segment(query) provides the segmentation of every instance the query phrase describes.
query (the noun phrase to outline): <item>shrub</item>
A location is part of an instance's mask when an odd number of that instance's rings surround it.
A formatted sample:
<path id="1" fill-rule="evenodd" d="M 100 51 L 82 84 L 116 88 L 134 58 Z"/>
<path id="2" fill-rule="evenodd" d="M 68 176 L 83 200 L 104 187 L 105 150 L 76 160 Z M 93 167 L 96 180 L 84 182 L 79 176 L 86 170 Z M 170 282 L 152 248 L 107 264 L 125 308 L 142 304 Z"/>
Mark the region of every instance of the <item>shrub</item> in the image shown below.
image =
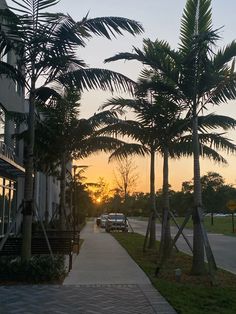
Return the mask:
<path id="1" fill-rule="evenodd" d="M 64 278 L 66 274 L 64 256 L 56 255 L 53 259 L 48 255 L 43 255 L 39 256 L 33 256 L 28 262 L 22 261 L 18 256 L 17 258 L 7 257 L 0 258 L 0 280 L 5 281 L 16 281 L 30 283 L 46 283 L 61 282 Z"/>

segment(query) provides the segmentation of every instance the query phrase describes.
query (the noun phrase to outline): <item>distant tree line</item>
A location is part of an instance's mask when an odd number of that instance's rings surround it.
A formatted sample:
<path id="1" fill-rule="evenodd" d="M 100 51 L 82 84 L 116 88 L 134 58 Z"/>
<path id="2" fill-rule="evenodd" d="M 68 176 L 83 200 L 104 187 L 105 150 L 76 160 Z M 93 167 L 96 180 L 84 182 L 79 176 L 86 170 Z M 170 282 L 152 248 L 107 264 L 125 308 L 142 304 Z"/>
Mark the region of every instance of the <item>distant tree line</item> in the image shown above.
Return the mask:
<path id="1" fill-rule="evenodd" d="M 230 212 L 226 204 L 231 200 L 236 200 L 236 188 L 231 184 L 226 184 L 224 178 L 219 173 L 213 172 L 209 172 L 201 177 L 203 202 L 204 206 L 204 213 L 228 213 Z M 129 216 L 149 216 L 151 210 L 149 193 L 137 192 L 126 195 L 126 201 L 118 191 L 111 197 L 107 198 L 105 202 L 99 205 L 99 208 L 95 209 L 95 214 L 99 214 L 103 212 L 122 212 Z M 193 207 L 193 181 L 183 181 L 181 191 L 175 191 L 170 188 L 170 207 L 173 213 L 178 216 L 184 216 L 188 210 Z M 156 192 L 156 202 L 157 210 L 161 215 L 162 201 L 163 203 L 162 191 L 161 189 Z M 93 214 L 92 210 L 89 214 Z"/>

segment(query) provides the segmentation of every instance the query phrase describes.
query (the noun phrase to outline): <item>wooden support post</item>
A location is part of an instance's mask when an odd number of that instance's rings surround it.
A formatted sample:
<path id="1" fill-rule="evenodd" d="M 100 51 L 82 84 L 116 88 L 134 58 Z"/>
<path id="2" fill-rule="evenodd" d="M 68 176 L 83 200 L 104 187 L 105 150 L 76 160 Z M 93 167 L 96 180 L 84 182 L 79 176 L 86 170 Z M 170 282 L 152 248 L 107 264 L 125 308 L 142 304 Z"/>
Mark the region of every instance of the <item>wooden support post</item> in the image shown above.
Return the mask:
<path id="1" fill-rule="evenodd" d="M 152 212 L 149 216 L 148 223 L 146 231 L 146 233 L 143 246 L 143 252 L 146 252 L 146 249 L 148 238 L 150 231 L 150 227 L 152 216 Z"/>
<path id="2" fill-rule="evenodd" d="M 69 273 L 72 268 L 72 253 L 70 253 L 69 256 Z"/>
<path id="3" fill-rule="evenodd" d="M 212 252 L 207 233 L 202 220 L 201 217 L 200 213 L 199 208 L 197 208 L 197 212 L 200 223 L 201 230 L 203 239 L 207 260 L 208 261 L 209 273 L 211 277 L 213 285 L 214 283 L 215 285 L 215 274 L 217 270 L 217 268 L 213 253 Z"/>
<path id="4" fill-rule="evenodd" d="M 44 236 L 46 240 L 47 245 L 49 250 L 50 255 L 53 261 L 54 258 L 54 255 L 53 255 L 51 247 L 46 231 L 43 223 L 42 218 L 39 214 L 38 211 L 38 207 L 36 203 L 35 202 L 36 214 L 36 215 L 40 222 L 44 235 Z"/>
<path id="5" fill-rule="evenodd" d="M 183 231 L 183 228 L 181 232 L 181 233 L 184 239 L 189 247 L 191 251 L 192 253 L 193 251 L 193 249 L 189 241 L 185 235 Z M 180 227 L 181 228 L 178 224 L 172 212 L 170 210 L 170 214 L 173 220 L 179 231 L 180 231 Z"/>
<path id="6" fill-rule="evenodd" d="M 170 247 L 173 247 L 177 241 L 179 237 L 182 233 L 183 230 L 185 226 L 189 220 L 191 216 L 191 212 L 188 212 L 184 220 L 184 221 L 180 227 L 179 230 L 176 235 L 172 242 L 172 246 Z M 192 247 L 191 250 L 192 252 Z"/>

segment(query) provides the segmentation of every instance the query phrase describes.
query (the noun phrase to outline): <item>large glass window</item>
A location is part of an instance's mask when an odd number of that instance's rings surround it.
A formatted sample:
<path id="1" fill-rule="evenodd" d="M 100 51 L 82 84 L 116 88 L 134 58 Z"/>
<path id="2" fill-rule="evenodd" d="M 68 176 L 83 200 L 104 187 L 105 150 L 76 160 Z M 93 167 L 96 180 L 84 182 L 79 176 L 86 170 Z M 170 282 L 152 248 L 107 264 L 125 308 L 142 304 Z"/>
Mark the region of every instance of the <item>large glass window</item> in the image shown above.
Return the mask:
<path id="1" fill-rule="evenodd" d="M 7 231 L 9 226 L 12 222 L 16 212 L 16 183 L 12 180 L 7 179 L 3 178 L 0 177 L 0 236 L 4 235 Z"/>

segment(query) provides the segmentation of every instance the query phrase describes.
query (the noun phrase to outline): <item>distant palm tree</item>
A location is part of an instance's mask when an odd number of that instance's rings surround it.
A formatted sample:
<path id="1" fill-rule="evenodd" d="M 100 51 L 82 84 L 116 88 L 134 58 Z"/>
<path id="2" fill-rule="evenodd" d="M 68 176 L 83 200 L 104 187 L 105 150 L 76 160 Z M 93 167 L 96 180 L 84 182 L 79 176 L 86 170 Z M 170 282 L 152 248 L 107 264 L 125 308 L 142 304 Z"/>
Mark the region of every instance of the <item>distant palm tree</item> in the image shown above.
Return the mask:
<path id="1" fill-rule="evenodd" d="M 172 50 L 166 41 L 157 41 L 145 40 L 143 51 L 134 47 L 134 53 L 121 53 L 105 61 L 112 61 L 124 59 L 129 60 L 138 60 L 148 67 L 147 71 L 153 76 L 151 84 L 155 81 L 155 90 L 158 87 L 160 93 L 171 96 L 174 101 L 189 109 L 189 114 L 192 118 L 192 130 L 194 153 L 194 199 L 193 222 L 194 225 L 192 273 L 197 275 L 205 273 L 204 252 L 204 246 L 202 230 L 202 200 L 200 176 L 200 166 L 199 162 L 200 150 L 198 131 L 198 117 L 200 112 L 206 108 L 208 104 L 219 104 L 236 98 L 236 75 L 234 67 L 235 64 L 234 59 L 236 55 L 236 42 L 234 41 L 225 47 L 217 51 L 215 48 L 219 38 L 218 31 L 213 29 L 212 22 L 211 0 L 187 0 L 182 19 L 180 34 L 180 44 L 178 50 Z"/>
<path id="2" fill-rule="evenodd" d="M 25 71 L 27 84 L 26 84 L 29 100 L 29 128 L 28 126 L 29 137 L 25 167 L 25 191 L 24 195 L 25 203 L 25 210 L 23 210 L 23 235 L 22 258 L 28 260 L 31 255 L 31 234 L 33 202 L 33 191 L 34 147 L 35 135 L 34 131 L 35 123 L 36 90 L 39 83 L 39 79 L 44 79 L 46 85 L 56 80 L 63 84 L 71 79 L 77 87 L 83 89 L 99 88 L 112 90 L 117 89 L 131 90 L 133 85 L 132 81 L 121 75 L 112 71 L 97 69 L 89 69 L 83 60 L 77 59 L 76 52 L 77 47 L 86 46 L 86 40 L 93 35 L 103 36 L 109 39 L 116 34 L 122 34 L 126 31 L 134 35 L 142 32 L 143 28 L 138 22 L 124 18 L 114 17 L 105 17 L 90 19 L 86 16 L 79 22 L 74 21 L 71 16 L 59 13 L 46 13 L 45 10 L 52 7 L 59 2 L 56 0 L 34 0 L 30 1 L 24 0 L 19 1 L 12 0 L 15 6 L 13 9 L 15 13 L 7 9 L 0 10 L 0 18 L 6 21 L 7 27 L 2 30 L 7 41 L 8 46 L 13 45 L 16 47 L 22 67 Z"/>

